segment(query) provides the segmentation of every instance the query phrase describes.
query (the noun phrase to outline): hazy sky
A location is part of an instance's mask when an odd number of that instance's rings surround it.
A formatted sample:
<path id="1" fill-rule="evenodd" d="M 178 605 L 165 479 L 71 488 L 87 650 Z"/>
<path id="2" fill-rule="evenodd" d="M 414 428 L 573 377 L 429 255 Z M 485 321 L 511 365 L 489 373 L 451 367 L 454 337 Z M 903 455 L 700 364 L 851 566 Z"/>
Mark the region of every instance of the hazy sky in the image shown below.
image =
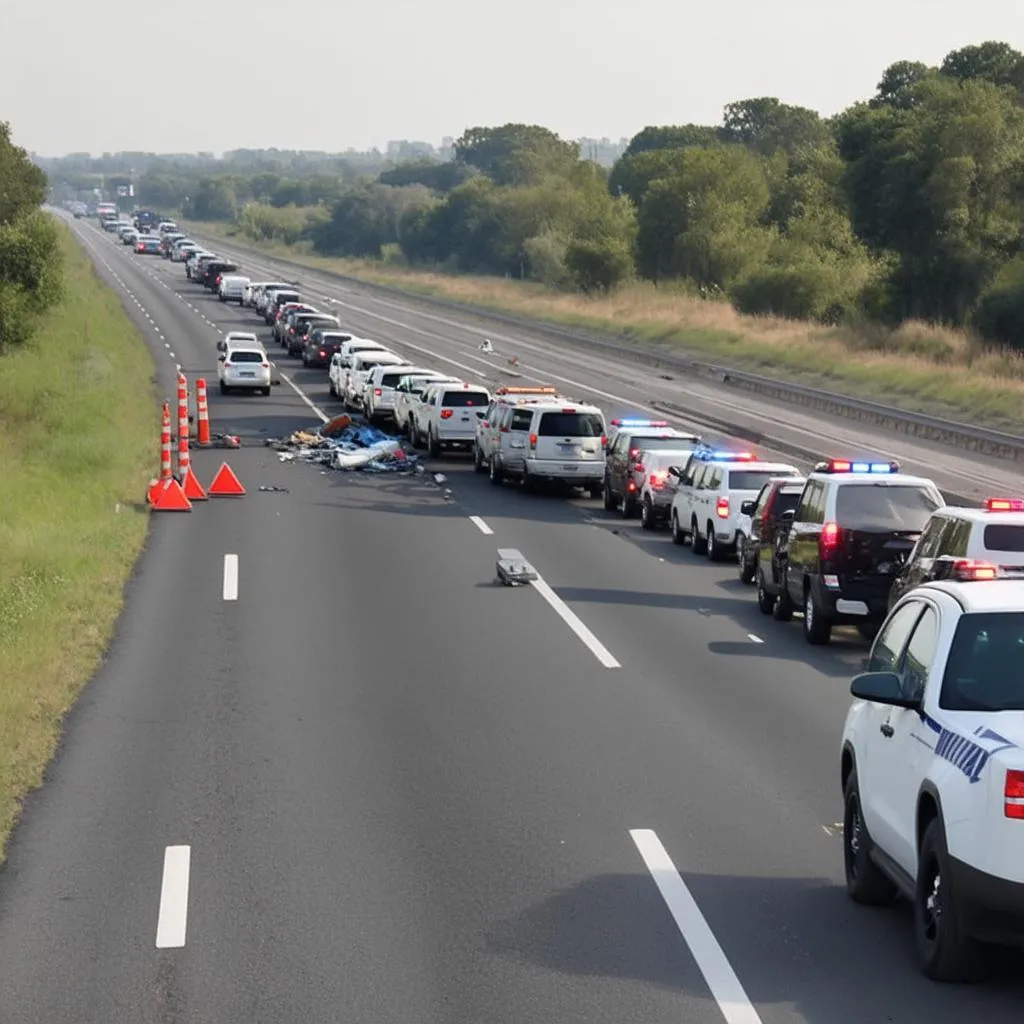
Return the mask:
<path id="1" fill-rule="evenodd" d="M 703 0 L 516 0 L 499 4 L 482 0 L 213 0 L 0 0 L 0 120 L 10 121 L 16 142 L 45 156 L 77 151 L 216 151 L 241 148 L 363 149 L 404 138 L 434 142 L 472 126 L 516 122 L 540 123 L 567 137 L 629 137 L 647 124 L 717 123 L 727 101 L 766 94 L 830 114 L 872 93 L 884 67 L 901 58 L 937 63 L 950 49 L 995 38 L 1024 50 L 1024 0 Z M 220 86 L 198 91 L 182 79 L 195 71 Z"/>

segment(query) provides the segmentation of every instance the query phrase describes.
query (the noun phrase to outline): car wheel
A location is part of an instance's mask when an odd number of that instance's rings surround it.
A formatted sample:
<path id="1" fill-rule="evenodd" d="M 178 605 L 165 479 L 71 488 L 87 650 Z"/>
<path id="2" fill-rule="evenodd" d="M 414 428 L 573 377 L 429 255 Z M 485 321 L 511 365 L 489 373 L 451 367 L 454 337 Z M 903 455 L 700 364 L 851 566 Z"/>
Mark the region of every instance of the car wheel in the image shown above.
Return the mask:
<path id="1" fill-rule="evenodd" d="M 857 624 L 856 628 L 860 636 L 869 642 L 874 640 L 881 627 L 881 623 L 875 622 L 862 622 Z"/>
<path id="2" fill-rule="evenodd" d="M 607 478 L 603 484 L 602 492 L 603 502 L 603 506 L 606 511 L 615 511 L 617 506 L 617 502 L 613 494 Z"/>
<path id="3" fill-rule="evenodd" d="M 623 519 L 630 519 L 634 517 L 636 513 L 636 502 L 635 497 L 627 492 L 623 496 L 620 507 L 620 514 Z"/>
<path id="4" fill-rule="evenodd" d="M 226 395 L 229 393 L 229 389 L 227 385 L 222 381 L 220 384 L 220 392 L 222 395 Z"/>
<path id="5" fill-rule="evenodd" d="M 753 559 L 748 557 L 746 539 L 741 536 L 738 542 L 737 563 L 738 561 L 738 576 L 741 582 L 745 584 L 749 584 L 754 580 L 755 570 Z"/>
<path id="6" fill-rule="evenodd" d="M 440 455 L 440 446 L 438 442 L 434 437 L 432 432 L 432 428 L 428 428 L 426 444 L 428 455 L 432 458 L 438 458 Z"/>
<path id="7" fill-rule="evenodd" d="M 788 590 L 788 585 L 784 574 L 780 587 L 780 591 L 773 610 L 773 617 L 776 621 L 783 622 L 787 622 L 791 620 L 795 611 L 793 603 Z"/>
<path id="8" fill-rule="evenodd" d="M 602 482 L 594 481 L 587 485 L 587 492 L 590 498 L 596 500 L 602 496 Z"/>
<path id="9" fill-rule="evenodd" d="M 696 555 L 702 555 L 706 554 L 707 546 L 707 540 L 701 537 L 696 519 L 691 520 L 691 527 L 690 532 L 692 553 Z"/>
<path id="10" fill-rule="evenodd" d="M 655 525 L 654 520 L 653 506 L 649 497 L 645 496 L 641 504 L 641 511 L 640 516 L 642 529 L 646 531 L 652 531 Z"/>
<path id="11" fill-rule="evenodd" d="M 271 387 L 265 387 L 261 389 L 263 395 L 267 397 L 271 395 Z"/>
<path id="12" fill-rule="evenodd" d="M 673 510 L 671 514 L 671 537 L 673 544 L 682 546 L 685 543 L 686 537 L 680 526 L 676 512 Z"/>
<path id="13" fill-rule="evenodd" d="M 474 443 L 473 451 L 474 455 L 474 471 L 477 473 L 482 473 L 486 471 L 487 467 L 482 457 L 478 445 Z"/>
<path id="14" fill-rule="evenodd" d="M 941 819 L 935 818 L 925 830 L 920 846 L 914 912 L 914 932 L 919 962 L 924 975 L 934 981 L 954 982 L 979 980 L 983 973 L 982 945 L 965 933 L 952 877 L 951 866 Z"/>
<path id="15" fill-rule="evenodd" d="M 766 591 L 763 573 L 759 567 L 756 571 L 756 591 L 758 607 L 762 614 L 769 615 L 774 611 L 777 599 L 771 595 Z"/>
<path id="16" fill-rule="evenodd" d="M 337 391 L 334 382 L 330 380 L 329 385 L 329 393 L 331 397 L 336 398 L 338 397 Z"/>
<path id="17" fill-rule="evenodd" d="M 890 879 L 880 870 L 871 857 L 871 840 L 862 816 L 856 772 L 852 771 L 846 783 L 844 795 L 843 841 L 846 888 L 848 896 L 856 902 L 864 905 L 875 906 L 892 905 L 899 892 Z"/>
<path id="18" fill-rule="evenodd" d="M 489 467 L 489 479 L 492 485 L 498 486 L 502 484 L 504 475 L 501 467 L 497 460 L 496 456 L 492 454 L 489 460 L 488 469 Z"/>
<path id="19" fill-rule="evenodd" d="M 804 609 L 804 635 L 808 643 L 814 645 L 825 645 L 830 642 L 832 627 L 831 621 L 824 617 L 814 598 L 812 590 L 808 585 L 805 596 Z"/>
<path id="20" fill-rule="evenodd" d="M 706 546 L 706 555 L 709 561 L 716 562 L 721 561 L 722 557 L 721 549 L 717 540 L 714 529 L 714 525 L 710 521 L 707 523 Z"/>

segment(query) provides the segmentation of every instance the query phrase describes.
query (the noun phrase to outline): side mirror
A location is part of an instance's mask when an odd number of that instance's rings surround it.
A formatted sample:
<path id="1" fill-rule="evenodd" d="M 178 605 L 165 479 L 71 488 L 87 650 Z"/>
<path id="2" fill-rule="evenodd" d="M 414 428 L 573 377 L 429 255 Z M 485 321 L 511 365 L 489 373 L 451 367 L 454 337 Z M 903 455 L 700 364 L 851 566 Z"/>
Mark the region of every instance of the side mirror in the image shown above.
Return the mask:
<path id="1" fill-rule="evenodd" d="M 795 509 L 784 510 L 780 517 L 780 521 L 790 522 L 794 519 L 795 515 Z"/>
<path id="2" fill-rule="evenodd" d="M 899 675 L 888 671 L 864 672 L 851 681 L 850 692 L 855 698 L 896 707 L 915 709 L 920 706 L 920 700 L 909 698 L 903 692 Z"/>
<path id="3" fill-rule="evenodd" d="M 225 362 L 226 360 L 226 354 L 222 353 L 222 354 L 218 356 L 218 361 L 221 362 Z"/>
<path id="4" fill-rule="evenodd" d="M 226 352 L 227 346 L 225 340 L 219 340 L 216 347 L 218 352 Z"/>
<path id="5" fill-rule="evenodd" d="M 753 515 L 757 503 L 753 500 L 746 500 L 741 503 L 740 510 L 741 514 L 748 516 Z"/>
<path id="6" fill-rule="evenodd" d="M 678 479 L 681 475 L 681 468 L 676 466 L 672 466 L 667 469 L 668 474 Z"/>
<path id="7" fill-rule="evenodd" d="M 476 413 L 477 418 L 482 420 L 486 414 L 486 410 L 477 410 Z"/>

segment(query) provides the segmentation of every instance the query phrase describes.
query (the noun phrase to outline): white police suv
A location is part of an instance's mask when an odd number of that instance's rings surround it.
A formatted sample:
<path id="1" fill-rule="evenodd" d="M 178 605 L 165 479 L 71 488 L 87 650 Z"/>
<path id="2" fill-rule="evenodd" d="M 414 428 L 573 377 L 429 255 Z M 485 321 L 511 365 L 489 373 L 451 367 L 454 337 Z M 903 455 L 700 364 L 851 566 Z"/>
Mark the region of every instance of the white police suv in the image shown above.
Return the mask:
<path id="1" fill-rule="evenodd" d="M 850 684 L 854 700 L 846 719 L 841 754 L 846 887 L 851 898 L 862 904 L 885 905 L 901 895 L 913 903 L 916 946 L 923 974 L 937 981 L 973 980 L 985 972 L 984 944 L 1024 946 L 1024 583 L 999 577 L 968 582 L 938 581 L 915 587 L 894 606 L 874 641 L 866 671 Z"/>

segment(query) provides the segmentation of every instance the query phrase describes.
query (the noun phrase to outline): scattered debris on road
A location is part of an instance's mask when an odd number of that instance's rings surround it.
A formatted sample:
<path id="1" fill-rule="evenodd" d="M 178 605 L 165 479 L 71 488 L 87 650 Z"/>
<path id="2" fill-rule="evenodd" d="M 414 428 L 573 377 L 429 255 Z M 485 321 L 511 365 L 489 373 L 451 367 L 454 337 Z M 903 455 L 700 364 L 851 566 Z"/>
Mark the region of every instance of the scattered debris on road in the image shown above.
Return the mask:
<path id="1" fill-rule="evenodd" d="M 264 444 L 280 453 L 281 462 L 303 461 L 338 470 L 377 473 L 411 473 L 418 469 L 418 456 L 405 453 L 401 440 L 369 425 L 355 423 L 349 415 L 341 415 L 318 427 L 296 431 L 287 439 L 266 438 Z"/>
<path id="2" fill-rule="evenodd" d="M 288 488 L 281 487 L 274 485 L 262 485 L 257 489 L 261 492 L 280 493 L 290 493 Z"/>

